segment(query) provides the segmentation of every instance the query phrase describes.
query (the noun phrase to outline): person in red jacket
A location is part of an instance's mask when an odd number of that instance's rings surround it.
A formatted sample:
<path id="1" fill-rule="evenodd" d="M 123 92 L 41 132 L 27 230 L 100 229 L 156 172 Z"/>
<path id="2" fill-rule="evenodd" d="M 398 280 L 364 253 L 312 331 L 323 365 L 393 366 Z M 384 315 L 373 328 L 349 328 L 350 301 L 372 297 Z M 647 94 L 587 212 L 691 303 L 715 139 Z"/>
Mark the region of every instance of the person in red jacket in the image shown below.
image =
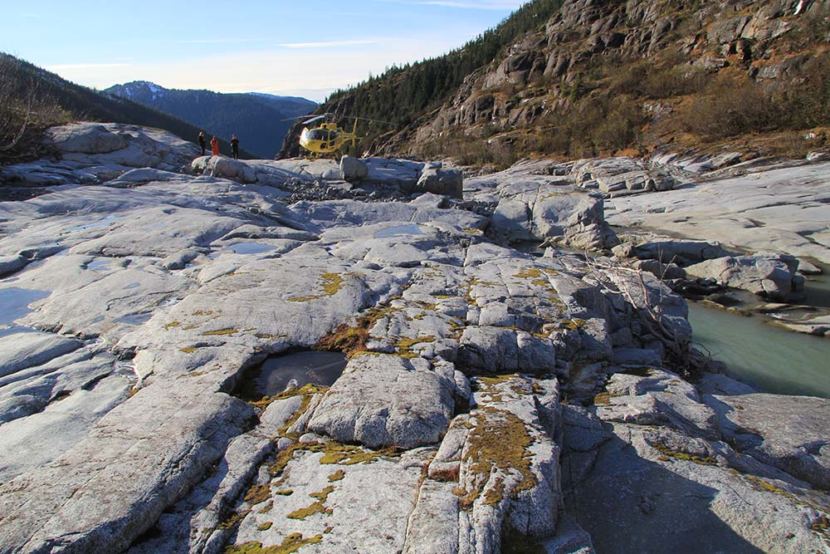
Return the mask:
<path id="1" fill-rule="evenodd" d="M 219 142 L 215 135 L 213 136 L 210 142 L 212 154 L 213 156 L 217 156 L 220 155 L 220 151 Z"/>

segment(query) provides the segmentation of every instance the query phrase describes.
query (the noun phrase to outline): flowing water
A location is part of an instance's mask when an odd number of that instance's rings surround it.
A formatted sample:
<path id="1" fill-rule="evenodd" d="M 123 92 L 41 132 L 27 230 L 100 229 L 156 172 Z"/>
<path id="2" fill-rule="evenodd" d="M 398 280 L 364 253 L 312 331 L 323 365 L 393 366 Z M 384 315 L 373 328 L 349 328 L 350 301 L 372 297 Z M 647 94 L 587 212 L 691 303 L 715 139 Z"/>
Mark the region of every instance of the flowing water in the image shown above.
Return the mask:
<path id="1" fill-rule="evenodd" d="M 830 339 L 805 335 L 775 327 L 765 323 L 761 317 L 748 317 L 705 306 L 694 302 L 689 302 L 689 319 L 693 327 L 695 342 L 707 348 L 714 358 L 726 364 L 728 374 L 765 392 L 830 397 Z"/>

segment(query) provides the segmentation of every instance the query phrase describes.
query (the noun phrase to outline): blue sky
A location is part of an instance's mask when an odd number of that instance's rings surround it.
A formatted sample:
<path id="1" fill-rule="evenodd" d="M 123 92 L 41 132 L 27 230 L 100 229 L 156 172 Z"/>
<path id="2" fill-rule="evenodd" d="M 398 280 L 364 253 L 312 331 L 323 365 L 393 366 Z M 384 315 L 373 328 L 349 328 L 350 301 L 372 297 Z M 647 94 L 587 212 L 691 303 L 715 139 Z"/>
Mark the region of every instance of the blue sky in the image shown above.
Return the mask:
<path id="1" fill-rule="evenodd" d="M 392 65 L 434 56 L 455 48 L 502 20 L 525 0 L 365 0 L 348 2 L 331 0 L 201 0 L 197 1 L 153 0 L 131 1 L 113 0 L 0 0 L 4 16 L 0 21 L 0 49 L 55 72 L 74 82 L 98 88 L 133 80 L 149 80 L 170 88 L 203 88 L 226 92 L 258 91 L 279 94 L 295 94 L 320 100 L 334 89 L 353 84 Z"/>

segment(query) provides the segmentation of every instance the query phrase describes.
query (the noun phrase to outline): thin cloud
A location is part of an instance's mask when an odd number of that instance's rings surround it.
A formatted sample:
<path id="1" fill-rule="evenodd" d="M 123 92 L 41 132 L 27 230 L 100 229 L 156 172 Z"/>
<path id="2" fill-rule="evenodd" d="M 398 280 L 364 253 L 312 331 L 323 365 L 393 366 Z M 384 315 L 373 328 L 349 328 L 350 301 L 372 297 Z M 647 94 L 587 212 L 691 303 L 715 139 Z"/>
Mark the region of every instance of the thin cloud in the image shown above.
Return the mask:
<path id="1" fill-rule="evenodd" d="M 291 43 L 285 43 L 278 45 L 284 48 L 295 49 L 309 49 L 332 48 L 351 46 L 362 46 L 379 44 L 379 41 L 375 40 L 342 40 L 340 41 L 325 41 L 313 42 Z"/>

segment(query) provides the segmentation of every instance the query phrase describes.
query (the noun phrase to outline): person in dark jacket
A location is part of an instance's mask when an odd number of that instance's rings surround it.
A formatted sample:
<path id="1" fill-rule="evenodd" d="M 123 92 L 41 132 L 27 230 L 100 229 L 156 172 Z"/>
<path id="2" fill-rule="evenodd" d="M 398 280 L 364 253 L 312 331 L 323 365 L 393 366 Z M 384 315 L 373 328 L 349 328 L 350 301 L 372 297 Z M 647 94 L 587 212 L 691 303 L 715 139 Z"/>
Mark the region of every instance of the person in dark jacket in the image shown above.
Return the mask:
<path id="1" fill-rule="evenodd" d="M 206 152 L 206 148 L 207 144 L 205 131 L 204 130 L 200 130 L 198 137 L 198 142 L 201 149 L 201 156 L 205 156 Z"/>
<path id="2" fill-rule="evenodd" d="M 230 142 L 232 149 L 232 154 L 234 159 L 238 159 L 239 155 L 239 140 L 236 134 L 234 133 L 231 138 Z"/>

